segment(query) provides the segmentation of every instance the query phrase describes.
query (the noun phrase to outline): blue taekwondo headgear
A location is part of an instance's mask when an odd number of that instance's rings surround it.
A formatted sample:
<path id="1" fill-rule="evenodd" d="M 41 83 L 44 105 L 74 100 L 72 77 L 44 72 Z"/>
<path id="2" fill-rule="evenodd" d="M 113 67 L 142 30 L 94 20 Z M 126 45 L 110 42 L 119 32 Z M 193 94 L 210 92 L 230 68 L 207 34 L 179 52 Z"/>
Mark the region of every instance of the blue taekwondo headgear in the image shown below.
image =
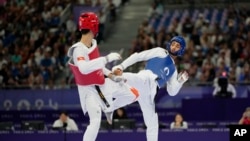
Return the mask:
<path id="1" fill-rule="evenodd" d="M 184 38 L 180 36 L 176 36 L 172 38 L 168 44 L 167 42 L 166 48 L 169 52 L 170 53 L 173 55 L 178 56 L 182 56 L 184 53 L 186 45 Z M 179 43 L 181 47 L 180 50 L 174 53 L 172 53 L 170 48 L 173 41 L 175 41 Z"/>

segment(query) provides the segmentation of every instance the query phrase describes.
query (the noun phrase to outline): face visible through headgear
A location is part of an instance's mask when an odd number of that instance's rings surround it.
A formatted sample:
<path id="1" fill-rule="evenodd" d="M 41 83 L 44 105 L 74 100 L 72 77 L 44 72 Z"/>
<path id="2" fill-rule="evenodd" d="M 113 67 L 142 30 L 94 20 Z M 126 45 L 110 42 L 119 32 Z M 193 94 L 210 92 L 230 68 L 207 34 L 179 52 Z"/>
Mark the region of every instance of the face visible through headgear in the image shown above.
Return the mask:
<path id="1" fill-rule="evenodd" d="M 174 37 L 173 37 L 167 45 L 166 48 L 171 55 L 178 56 L 182 56 L 184 53 L 186 45 L 184 38 L 181 36 L 176 36 Z"/>
<path id="2" fill-rule="evenodd" d="M 173 41 L 170 46 L 170 51 L 171 53 L 176 54 L 181 48 L 180 42 L 179 44 L 177 41 Z"/>

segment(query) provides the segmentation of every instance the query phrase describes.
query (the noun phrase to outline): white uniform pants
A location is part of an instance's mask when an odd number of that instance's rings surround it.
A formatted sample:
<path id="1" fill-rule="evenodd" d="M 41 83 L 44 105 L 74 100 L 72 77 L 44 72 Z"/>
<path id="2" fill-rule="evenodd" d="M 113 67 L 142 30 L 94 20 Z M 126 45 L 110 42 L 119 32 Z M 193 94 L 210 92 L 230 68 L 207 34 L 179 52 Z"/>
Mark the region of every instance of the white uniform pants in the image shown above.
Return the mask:
<path id="1" fill-rule="evenodd" d="M 80 99 L 81 106 L 84 113 L 88 112 L 90 123 L 87 128 L 85 132 L 83 137 L 83 141 L 95 141 L 100 127 L 102 110 L 105 112 L 109 112 L 121 107 L 125 106 L 135 101 L 136 97 L 136 94 L 131 91 L 129 86 L 126 84 L 124 85 L 114 82 L 108 78 L 105 79 L 105 84 L 99 86 L 103 94 L 110 105 L 110 108 L 107 108 L 104 103 L 99 96 L 97 91 L 94 86 L 78 86 L 78 90 Z M 115 98 L 114 102 L 113 98 Z"/>
<path id="2" fill-rule="evenodd" d="M 143 118 L 146 126 L 147 127 L 146 131 L 147 141 L 158 141 L 158 133 L 159 127 L 158 116 L 155 110 L 155 106 L 154 99 L 156 92 L 157 84 L 155 81 L 156 76 L 150 71 L 148 70 L 143 70 L 138 73 L 123 73 L 123 77 L 127 79 L 127 83 L 132 86 L 136 88 L 139 92 L 139 96 L 138 101 L 141 108 L 143 114 Z"/>

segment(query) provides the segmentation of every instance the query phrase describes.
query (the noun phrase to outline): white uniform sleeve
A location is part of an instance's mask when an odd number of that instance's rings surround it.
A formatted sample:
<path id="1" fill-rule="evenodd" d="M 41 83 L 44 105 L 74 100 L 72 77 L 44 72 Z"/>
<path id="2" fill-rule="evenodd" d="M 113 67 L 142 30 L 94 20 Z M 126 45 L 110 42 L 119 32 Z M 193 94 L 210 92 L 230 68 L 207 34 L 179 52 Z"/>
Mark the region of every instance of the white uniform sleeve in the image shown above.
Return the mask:
<path id="1" fill-rule="evenodd" d="M 139 53 L 135 53 L 130 56 L 121 63 L 122 66 L 124 70 L 128 67 L 138 62 L 142 61 L 146 61 L 153 58 L 158 57 L 162 58 L 167 56 L 168 54 L 168 52 L 164 49 L 160 47 L 158 47 L 148 50 L 143 51 Z"/>
<path id="2" fill-rule="evenodd" d="M 62 125 L 60 121 L 61 120 L 58 120 L 54 121 L 54 122 L 52 126 L 53 127 L 62 127 Z"/>
<path id="3" fill-rule="evenodd" d="M 183 121 L 183 124 L 182 129 L 188 129 L 188 123 L 185 121 Z"/>
<path id="4" fill-rule="evenodd" d="M 78 130 L 78 126 L 77 125 L 73 119 L 69 119 L 68 124 L 70 125 L 67 126 L 67 130 L 72 130 L 77 131 Z"/>
<path id="5" fill-rule="evenodd" d="M 172 122 L 171 121 L 170 128 L 170 129 L 174 129 L 174 124 L 176 123 Z"/>
<path id="6" fill-rule="evenodd" d="M 75 65 L 78 66 L 79 70 L 82 74 L 87 74 L 99 69 L 101 69 L 105 67 L 105 65 L 107 62 L 105 58 L 106 57 L 101 57 L 91 60 L 89 60 L 88 54 L 86 50 L 85 50 L 81 48 L 77 47 L 74 49 L 73 56 L 73 60 Z M 80 60 L 78 59 L 82 57 L 84 57 L 84 61 L 83 59 Z"/>
<path id="7" fill-rule="evenodd" d="M 105 67 L 104 69 L 103 67 L 103 71 L 104 75 L 108 76 L 111 72 L 110 70 Z"/>
<path id="8" fill-rule="evenodd" d="M 180 83 L 177 79 L 177 74 L 178 76 L 177 71 L 176 69 L 175 71 L 169 80 L 168 82 L 167 80 L 166 86 L 167 92 L 168 92 L 170 96 L 174 96 L 178 93 L 181 88 L 183 84 L 184 83 Z"/>
<path id="9" fill-rule="evenodd" d="M 229 89 L 228 87 L 230 93 L 231 91 L 232 93 L 232 98 L 236 98 L 236 91 L 235 87 L 231 84 L 228 85 Z"/>
<path id="10" fill-rule="evenodd" d="M 220 87 L 217 85 L 216 85 L 213 91 L 213 96 L 215 96 L 216 95 L 219 90 L 220 92 Z"/>

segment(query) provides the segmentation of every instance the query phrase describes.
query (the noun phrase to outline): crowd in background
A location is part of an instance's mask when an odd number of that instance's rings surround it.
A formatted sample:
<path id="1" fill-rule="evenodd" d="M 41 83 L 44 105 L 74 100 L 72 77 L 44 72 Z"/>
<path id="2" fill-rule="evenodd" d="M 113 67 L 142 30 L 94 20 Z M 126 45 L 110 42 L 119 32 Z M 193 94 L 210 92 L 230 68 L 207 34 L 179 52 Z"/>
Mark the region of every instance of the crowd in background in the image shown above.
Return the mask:
<path id="1" fill-rule="evenodd" d="M 179 70 L 187 70 L 190 76 L 188 84 L 192 85 L 203 84 L 212 84 L 215 78 L 220 76 L 223 72 L 227 72 L 231 84 L 250 84 L 250 61 L 249 57 L 250 53 L 250 9 L 243 7 L 234 7 L 230 4 L 227 8 L 226 19 L 224 19 L 227 22 L 223 28 L 219 26 L 219 23 L 211 24 L 209 20 L 204 17 L 203 13 L 199 13 L 196 19 L 194 21 L 191 16 L 186 16 L 183 22 L 178 18 L 173 19 L 167 27 L 163 26 L 158 30 L 149 22 L 153 19 L 156 20 L 162 18 L 165 11 L 163 4 L 158 1 L 155 1 L 148 10 L 148 18 L 142 22 L 138 29 L 137 35 L 133 42 L 132 48 L 130 50 L 130 54 L 156 47 L 161 47 L 165 48 L 167 43 L 173 36 L 180 35 L 184 37 L 186 41 L 186 50 L 184 56 L 175 60 Z M 222 19 L 226 17 L 222 17 Z"/>
<path id="2" fill-rule="evenodd" d="M 70 88 L 69 84 L 73 84 L 69 69 L 66 65 L 67 59 L 66 50 L 74 43 L 78 41 L 77 26 L 74 20 L 74 15 L 70 15 L 64 22 L 60 21 L 60 15 L 68 4 L 83 4 L 91 6 L 98 6 L 106 4 L 112 14 L 110 18 L 111 22 L 115 21 L 116 17 L 115 10 L 111 8 L 116 4 L 111 0 L 107 0 L 107 4 L 99 0 L 94 1 L 88 0 L 75 1 L 63 0 L 58 0 L 54 1 L 48 0 L 9 0 L 1 5 L 0 12 L 0 88 L 30 88 L 49 89 Z M 200 14 L 198 18 L 193 22 L 188 16 L 183 23 L 177 18 L 171 22 L 168 27 L 163 27 L 158 31 L 151 26 L 149 22 L 151 18 L 160 18 L 165 11 L 164 4 L 155 1 L 148 11 L 148 18 L 139 26 L 137 38 L 133 42 L 130 54 L 159 46 L 165 48 L 167 42 L 175 35 L 182 35 L 185 39 L 187 45 L 185 55 L 181 58 L 175 60 L 179 70 L 186 69 L 190 76 L 188 83 L 193 85 L 212 82 L 217 76 L 226 71 L 232 84 L 246 83 L 250 83 L 250 9 L 238 7 L 228 6 L 227 21 L 226 27 L 222 28 L 216 24 L 210 26 L 209 21 Z M 101 17 L 103 10 L 98 13 L 103 24 L 106 17 Z M 102 40 L 102 34 L 101 33 L 98 40 Z M 102 32 L 104 27 L 100 27 Z"/>
<path id="3" fill-rule="evenodd" d="M 69 88 L 71 83 L 73 83 L 67 64 L 67 51 L 70 46 L 79 40 L 79 35 L 77 31 L 77 24 L 74 20 L 74 17 L 72 7 L 69 8 L 71 13 L 63 22 L 61 18 L 68 6 L 77 5 L 83 5 L 91 7 L 103 7 L 96 13 L 100 19 L 100 35 L 98 39 L 98 43 L 103 39 L 102 36 L 104 25 L 106 19 L 105 14 L 108 13 L 109 19 L 115 22 L 116 15 L 114 7 L 116 1 L 109 0 L 105 1 L 98 0 L 94 1 L 90 0 L 42 0 L 3 0 L 0 4 L 0 88 L 6 88 L 10 89 L 15 88 L 49 89 Z"/>

